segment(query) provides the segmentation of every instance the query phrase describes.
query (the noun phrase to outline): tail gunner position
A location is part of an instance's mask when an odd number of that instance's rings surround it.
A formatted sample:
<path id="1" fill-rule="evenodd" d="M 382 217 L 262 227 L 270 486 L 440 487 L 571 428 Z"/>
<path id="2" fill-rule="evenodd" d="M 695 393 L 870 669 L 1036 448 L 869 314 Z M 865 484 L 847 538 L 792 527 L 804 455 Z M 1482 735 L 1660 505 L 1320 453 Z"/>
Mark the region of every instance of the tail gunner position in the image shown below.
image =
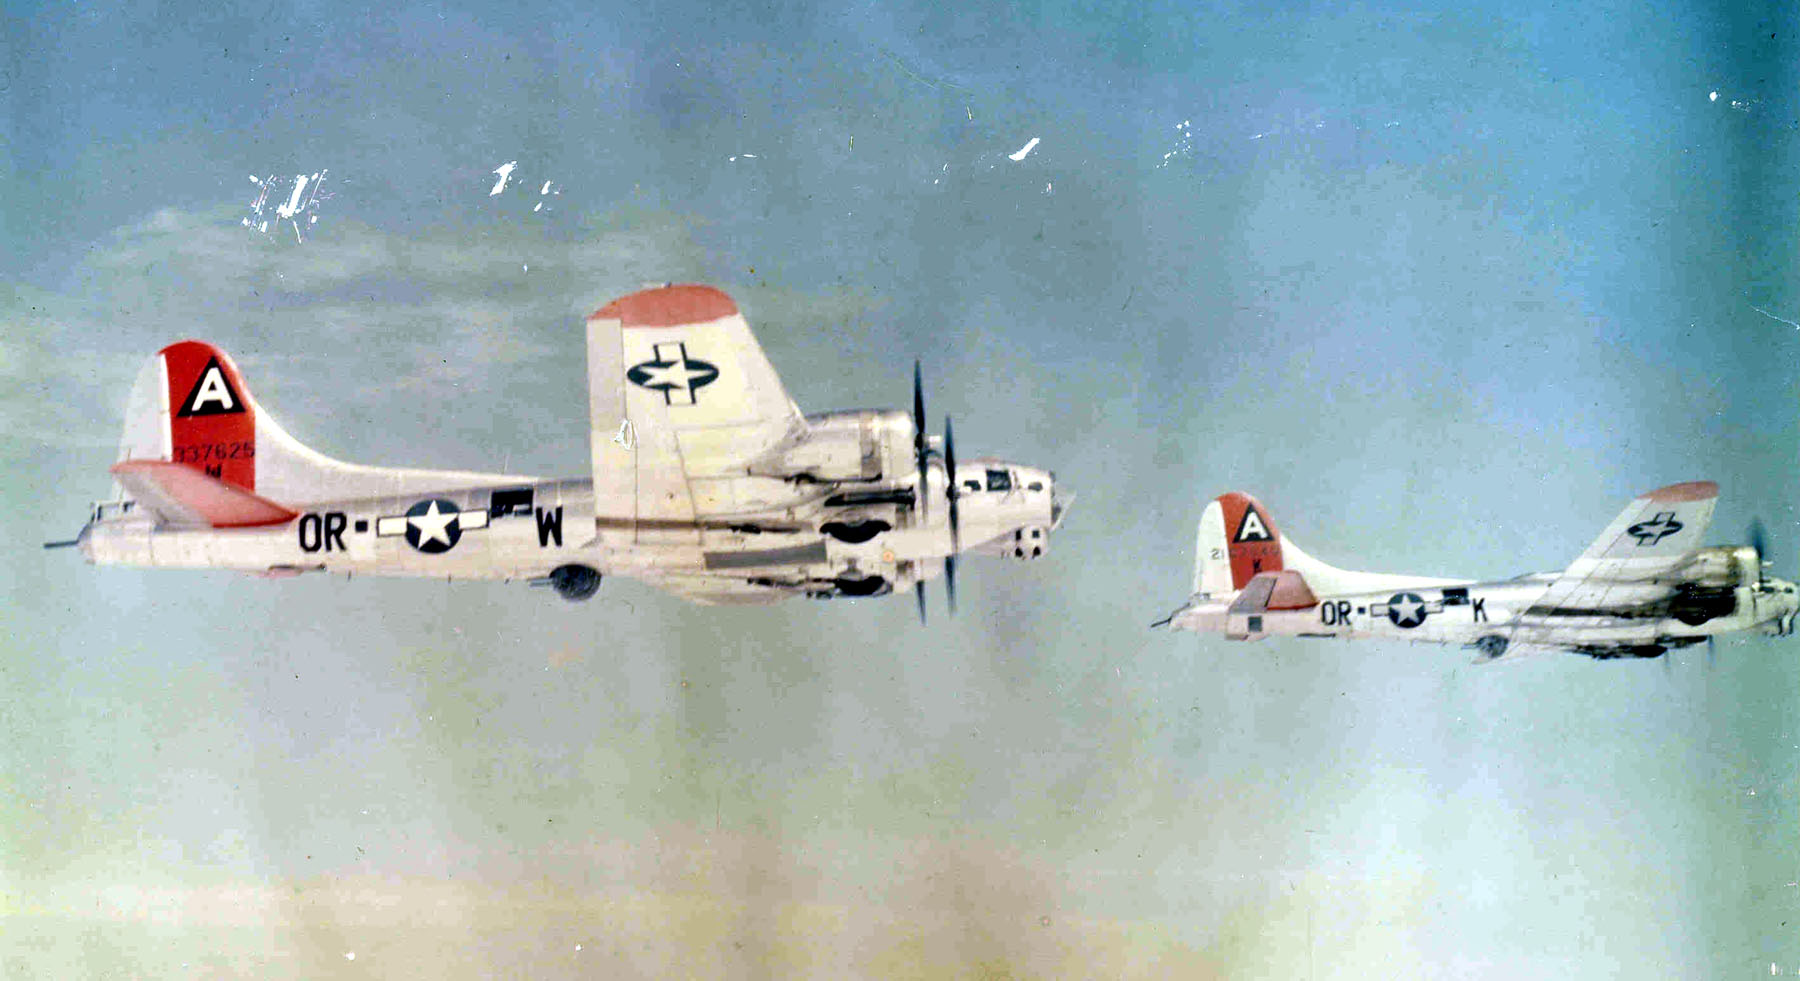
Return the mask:
<path id="1" fill-rule="evenodd" d="M 1564 650 L 1600 659 L 1650 658 L 1727 633 L 1762 628 L 1775 635 L 1791 635 L 1798 606 L 1795 584 L 1764 575 L 1766 548 L 1760 525 L 1753 525 L 1750 546 L 1701 548 L 1699 544 L 1714 510 L 1718 487 L 1712 482 L 1688 482 L 1661 488 L 1635 499 L 1567 570 L 1489 582 L 1341 570 L 1310 557 L 1278 532 L 1267 511 L 1249 495 L 1231 492 L 1210 502 L 1199 523 L 1193 596 L 1157 627 L 1222 634 L 1233 640 L 1258 640 L 1271 635 L 1346 638 L 1379 638 L 1463 644 L 1479 651 L 1478 663 L 1544 650 Z"/>
<path id="2" fill-rule="evenodd" d="M 606 305 L 586 320 L 592 478 L 546 479 L 499 474 L 371 467 L 342 463 L 301 446 L 262 409 L 226 353 L 192 339 L 168 346 L 148 361 L 130 394 L 114 499 L 96 506 L 73 544 L 94 564 L 236 569 L 270 576 L 312 572 L 531 580 L 576 601 L 594 595 L 603 575 L 628 575 L 699 603 L 766 603 L 789 597 L 867 596 L 912 588 L 924 613 L 923 583 L 942 574 L 953 609 L 956 558 L 965 552 L 1027 561 L 1043 554 L 1067 506 L 1049 471 L 995 459 L 957 462 L 948 418 L 942 439 L 927 434 L 920 374 L 915 364 L 913 412 L 853 410 L 803 417 L 730 297 L 708 286 L 676 285 L 637 292 Z"/>

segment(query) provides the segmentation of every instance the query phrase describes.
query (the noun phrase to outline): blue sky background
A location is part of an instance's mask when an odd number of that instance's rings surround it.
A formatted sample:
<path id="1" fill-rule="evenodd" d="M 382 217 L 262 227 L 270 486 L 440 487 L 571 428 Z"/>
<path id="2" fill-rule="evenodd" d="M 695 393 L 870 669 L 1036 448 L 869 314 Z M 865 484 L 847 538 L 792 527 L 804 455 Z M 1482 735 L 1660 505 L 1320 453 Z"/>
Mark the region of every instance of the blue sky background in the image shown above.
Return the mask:
<path id="1" fill-rule="evenodd" d="M 1485 577 L 1561 567 L 1636 493 L 1685 478 L 1721 482 L 1713 542 L 1739 542 L 1752 515 L 1768 522 L 1778 574 L 1796 574 L 1799 420 L 1795 18 L 1786 6 L 1026 5 L 783 7 L 396 4 L 375 12 L 333 2 L 180 16 L 157 4 L 10 4 L 0 16 L 0 539 L 0 973 L 27 978 L 89 974 L 938 976 L 1730 976 L 1800 971 L 1800 672 L 1792 644 L 1757 637 L 1639 665 L 1554 657 L 1479 671 L 1456 649 L 1167 637 L 1143 626 L 1184 599 L 1194 521 L 1213 494 L 1249 490 L 1307 550 L 1339 565 Z M 1026 567 L 967 562 L 959 618 L 920 629 L 906 600 L 704 610 L 618 579 L 581 607 L 517 586 L 93 569 L 37 543 L 70 536 L 108 481 L 125 393 L 142 359 L 175 338 L 199 336 L 232 351 L 264 405 L 316 449 L 359 461 L 578 476 L 587 469 L 580 315 L 647 281 L 710 281 L 735 295 L 803 409 L 905 405 L 910 360 L 924 359 L 932 413 L 956 416 L 959 448 L 1050 466 L 1080 500 L 1046 560 Z M 242 227 L 260 175 L 329 172 L 304 240 Z M 493 196 L 494 168 L 517 160 L 513 182 Z"/>

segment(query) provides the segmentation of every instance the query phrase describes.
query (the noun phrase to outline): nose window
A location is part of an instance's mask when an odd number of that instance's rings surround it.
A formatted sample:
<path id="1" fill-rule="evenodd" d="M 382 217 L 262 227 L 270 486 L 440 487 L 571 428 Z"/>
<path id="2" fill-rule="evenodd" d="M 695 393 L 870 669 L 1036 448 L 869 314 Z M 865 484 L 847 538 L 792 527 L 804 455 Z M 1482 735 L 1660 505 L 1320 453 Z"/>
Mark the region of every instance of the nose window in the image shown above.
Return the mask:
<path id="1" fill-rule="evenodd" d="M 986 473 L 986 490 L 991 491 L 1009 491 L 1013 488 L 1009 473 L 1004 470 L 988 469 Z"/>
<path id="2" fill-rule="evenodd" d="M 968 480 L 963 482 L 964 489 L 971 492 L 979 492 L 981 489 L 981 483 L 977 480 Z"/>
<path id="3" fill-rule="evenodd" d="M 1028 486 L 1029 491 L 1037 492 L 1042 491 L 1044 487 L 1043 483 L 1038 481 L 1033 481 Z"/>

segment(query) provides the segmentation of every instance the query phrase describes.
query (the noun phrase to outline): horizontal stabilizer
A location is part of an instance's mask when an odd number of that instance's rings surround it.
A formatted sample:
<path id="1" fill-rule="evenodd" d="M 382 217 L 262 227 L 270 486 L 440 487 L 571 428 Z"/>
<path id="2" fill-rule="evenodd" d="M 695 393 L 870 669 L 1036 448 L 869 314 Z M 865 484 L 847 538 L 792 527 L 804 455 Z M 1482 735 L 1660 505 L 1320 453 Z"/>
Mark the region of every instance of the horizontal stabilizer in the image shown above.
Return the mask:
<path id="1" fill-rule="evenodd" d="M 296 512 L 181 463 L 155 460 L 127 460 L 114 465 L 112 472 L 121 485 L 146 509 L 153 513 L 166 524 L 179 528 L 220 528 L 253 527 L 284 523 L 298 516 Z"/>
<path id="2" fill-rule="evenodd" d="M 1318 601 L 1303 577 L 1292 569 L 1276 572 L 1260 573 L 1253 577 L 1229 608 L 1234 613 L 1256 613 L 1309 609 L 1317 605 Z"/>

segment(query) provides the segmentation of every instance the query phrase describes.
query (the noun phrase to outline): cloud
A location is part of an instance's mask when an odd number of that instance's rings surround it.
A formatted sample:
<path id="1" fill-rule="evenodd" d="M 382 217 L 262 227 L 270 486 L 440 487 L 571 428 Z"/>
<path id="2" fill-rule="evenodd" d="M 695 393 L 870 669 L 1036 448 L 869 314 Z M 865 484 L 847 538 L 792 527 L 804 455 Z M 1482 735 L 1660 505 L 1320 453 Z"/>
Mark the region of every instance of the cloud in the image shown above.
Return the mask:
<path id="1" fill-rule="evenodd" d="M 0 298 L 0 379 L 9 383 L 0 401 L 0 434 L 27 445 L 114 447 L 125 393 L 143 360 L 172 340 L 197 336 L 232 352 L 261 402 L 304 442 L 349 459 L 446 467 L 493 467 L 502 455 L 547 472 L 579 474 L 586 469 L 583 316 L 613 298 L 655 282 L 717 280 L 693 220 L 666 212 L 625 207 L 581 223 L 573 233 L 553 236 L 531 221 L 504 220 L 481 226 L 428 227 L 403 236 L 338 218 L 320 224 L 304 245 L 254 234 L 236 223 L 236 212 L 163 209 L 107 235 L 53 288 L 18 285 Z M 792 286 L 726 280 L 778 362 L 793 362 L 825 337 L 861 324 L 887 301 L 842 285 L 812 293 Z M 463 443 L 421 438 L 446 424 L 473 427 Z"/>
<path id="2" fill-rule="evenodd" d="M 17 286 L 0 298 L 0 378 L 7 382 L 1 433 L 24 444 L 113 446 L 123 398 L 141 361 L 174 339 L 200 336 L 234 353 L 260 398 L 285 420 L 300 417 L 296 432 L 336 428 L 336 438 L 377 453 L 417 441 L 415 433 L 390 443 L 361 423 L 391 406 L 396 388 L 440 404 L 490 386 L 490 407 L 514 390 L 546 389 L 567 407 L 519 405 L 522 415 L 547 410 L 579 420 L 582 377 L 581 316 L 610 298 L 653 281 L 698 278 L 706 266 L 688 220 L 670 214 L 626 209 L 590 221 L 565 241 L 523 222 L 500 222 L 478 228 L 429 228 L 405 237 L 341 219 L 323 224 L 304 246 L 249 233 L 227 213 L 164 209 L 107 236 L 52 288 Z M 557 377 L 542 384 L 551 365 Z"/>
<path id="3" fill-rule="evenodd" d="M 355 951 L 359 965 L 431 964 L 453 977 L 525 972 L 535 977 L 696 973 L 708 976 L 1217 976 L 1208 957 L 1154 923 L 1089 917 L 1075 910 L 1054 869 L 1026 859 L 1014 848 L 970 836 L 925 841 L 898 851 L 878 844 L 812 848 L 751 833 L 715 833 L 673 824 L 636 840 L 598 839 L 556 855 L 571 875 L 509 883 L 353 873 L 289 880 L 237 878 L 196 885 L 119 881 L 99 890 L 71 889 L 41 893 L 29 907 L 5 909 L 38 938 L 30 947 L 0 944 L 6 963 L 49 967 L 96 928 L 119 938 L 119 967 L 145 968 L 144 958 L 217 958 L 253 974 L 296 961 L 322 974 Z M 166 937 L 154 954 L 136 943 L 140 933 Z M 107 952 L 88 950 L 106 969 Z"/>

